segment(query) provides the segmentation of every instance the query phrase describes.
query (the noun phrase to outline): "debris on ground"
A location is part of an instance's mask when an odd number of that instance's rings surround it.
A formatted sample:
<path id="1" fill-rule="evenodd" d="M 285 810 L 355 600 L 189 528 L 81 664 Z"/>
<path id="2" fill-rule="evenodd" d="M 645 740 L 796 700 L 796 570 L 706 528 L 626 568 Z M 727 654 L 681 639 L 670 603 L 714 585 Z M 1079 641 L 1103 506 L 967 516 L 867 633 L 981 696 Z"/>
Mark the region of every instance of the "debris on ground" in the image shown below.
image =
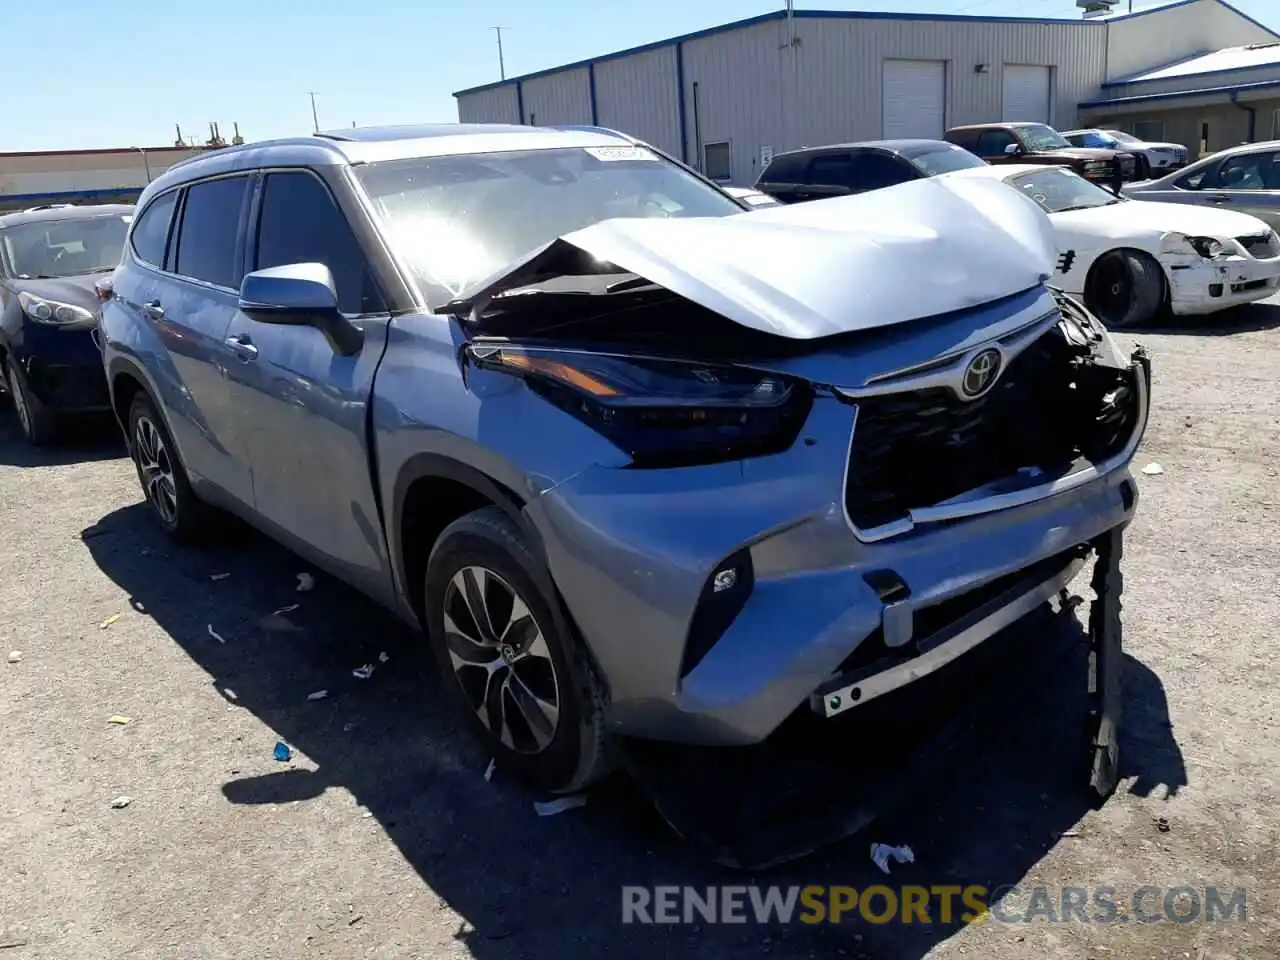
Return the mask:
<path id="1" fill-rule="evenodd" d="M 312 590 L 315 585 L 314 575 L 306 572 L 297 574 L 297 592 L 306 592 Z"/>
<path id="2" fill-rule="evenodd" d="M 110 805 L 112 809 L 122 809 L 128 806 L 134 801 L 132 797 L 125 795 L 121 795 L 111 800 Z"/>
<path id="3" fill-rule="evenodd" d="M 357 924 L 363 920 L 363 914 L 355 914 L 348 922 L 348 926 L 353 926 Z"/>
<path id="4" fill-rule="evenodd" d="M 216 640 L 221 644 L 225 644 L 226 642 L 224 638 L 219 633 L 215 631 L 211 624 L 206 626 L 209 636 Z"/>
<path id="5" fill-rule="evenodd" d="M 122 614 L 117 613 L 110 616 L 100 623 L 100 629 L 106 629 L 122 618 Z"/>
<path id="6" fill-rule="evenodd" d="M 288 744 L 281 741 L 276 743 L 273 752 L 273 757 L 276 761 L 283 762 L 288 762 L 292 757 L 292 751 Z"/>
<path id="7" fill-rule="evenodd" d="M 889 860 L 891 856 L 897 863 L 913 863 L 915 859 L 912 849 L 906 845 L 896 846 L 880 843 L 873 843 L 870 849 L 870 857 L 878 868 L 885 874 L 889 874 Z"/>
<path id="8" fill-rule="evenodd" d="M 573 809 L 585 806 L 587 799 L 586 794 L 577 794 L 557 798 L 549 801 L 534 801 L 533 806 L 538 816 L 543 817 L 554 816 Z"/>
<path id="9" fill-rule="evenodd" d="M 370 678 L 375 668 L 374 664 L 369 663 L 352 670 L 352 674 L 355 678 L 363 680 Z"/>
<path id="10" fill-rule="evenodd" d="M 278 609 L 272 612 L 271 616 L 281 616 L 292 612 L 299 609 L 300 604 L 294 603 Z"/>
<path id="11" fill-rule="evenodd" d="M 1154 817 L 1153 821 L 1156 827 L 1159 832 L 1166 833 L 1170 831 L 1170 824 L 1167 818 L 1163 817 Z"/>
<path id="12" fill-rule="evenodd" d="M 1060 837 L 1067 838 L 1072 838 L 1077 837 L 1080 835 L 1078 830 L 1071 830 L 1063 831 L 1060 835 Z"/>
<path id="13" fill-rule="evenodd" d="M 383 663 L 384 664 L 388 662 L 390 658 L 388 654 L 384 651 L 379 653 L 378 658 L 379 663 Z"/>
<path id="14" fill-rule="evenodd" d="M 313 692 L 307 695 L 307 701 L 318 701 L 326 698 L 328 695 L 327 689 L 321 689 Z"/>
<path id="15" fill-rule="evenodd" d="M 121 715 L 112 715 L 107 720 L 107 724 L 120 725 L 127 725 L 131 723 L 133 718 Z"/>
<path id="16" fill-rule="evenodd" d="M 1143 468 L 1141 472 L 1145 475 L 1152 476 L 1160 475 L 1164 473 L 1163 467 L 1158 462 L 1152 462 Z"/>
<path id="17" fill-rule="evenodd" d="M 23 655 L 21 651 L 15 650 L 8 653 L 8 663 L 13 664 L 19 663 L 22 659 Z"/>
<path id="18" fill-rule="evenodd" d="M 486 783 L 491 781 L 496 768 L 496 760 L 491 759 L 484 773 L 484 779 Z"/>
<path id="19" fill-rule="evenodd" d="M 212 581 L 219 581 L 230 577 L 232 575 L 228 572 L 224 572 L 222 573 L 218 573 L 212 574 L 208 577 Z"/>

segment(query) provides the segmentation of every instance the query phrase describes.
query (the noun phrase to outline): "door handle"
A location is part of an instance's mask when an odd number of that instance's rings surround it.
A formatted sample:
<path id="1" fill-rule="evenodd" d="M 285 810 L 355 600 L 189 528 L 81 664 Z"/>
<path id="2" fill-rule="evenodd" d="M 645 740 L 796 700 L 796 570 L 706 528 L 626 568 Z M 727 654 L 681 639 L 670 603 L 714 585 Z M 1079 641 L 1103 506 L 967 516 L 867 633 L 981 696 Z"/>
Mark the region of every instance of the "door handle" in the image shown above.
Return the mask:
<path id="1" fill-rule="evenodd" d="M 247 334 L 228 336 L 225 342 L 240 358 L 244 362 L 248 362 L 256 358 L 259 352 L 258 348 Z"/>
<path id="2" fill-rule="evenodd" d="M 1215 204 L 1219 204 L 1232 202 L 1231 197 L 1224 195 L 1215 195 L 1206 197 L 1207 201 Z"/>
<path id="3" fill-rule="evenodd" d="M 164 310 L 159 300 L 153 300 L 143 305 L 143 310 L 147 317 L 154 320 L 163 320 L 165 316 Z"/>

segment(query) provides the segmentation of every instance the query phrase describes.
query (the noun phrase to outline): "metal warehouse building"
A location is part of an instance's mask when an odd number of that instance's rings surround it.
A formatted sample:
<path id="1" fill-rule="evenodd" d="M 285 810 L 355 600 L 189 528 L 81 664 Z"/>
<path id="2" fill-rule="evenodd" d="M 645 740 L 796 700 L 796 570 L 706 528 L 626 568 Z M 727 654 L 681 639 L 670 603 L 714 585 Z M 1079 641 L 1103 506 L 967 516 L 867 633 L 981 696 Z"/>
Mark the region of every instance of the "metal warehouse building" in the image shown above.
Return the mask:
<path id="1" fill-rule="evenodd" d="M 1001 120 L 1043 120 L 1061 129 L 1102 121 L 1152 137 L 1185 143 L 1193 154 L 1272 134 L 1273 115 L 1280 104 L 1280 45 L 1279 35 L 1220 0 L 1176 0 L 1161 6 L 1126 14 L 1079 20 L 801 10 L 781 11 L 455 93 L 461 121 L 539 125 L 592 124 L 615 128 L 651 143 L 726 183 L 751 184 L 774 152 L 809 145 L 897 137 L 938 137 L 951 125 Z"/>

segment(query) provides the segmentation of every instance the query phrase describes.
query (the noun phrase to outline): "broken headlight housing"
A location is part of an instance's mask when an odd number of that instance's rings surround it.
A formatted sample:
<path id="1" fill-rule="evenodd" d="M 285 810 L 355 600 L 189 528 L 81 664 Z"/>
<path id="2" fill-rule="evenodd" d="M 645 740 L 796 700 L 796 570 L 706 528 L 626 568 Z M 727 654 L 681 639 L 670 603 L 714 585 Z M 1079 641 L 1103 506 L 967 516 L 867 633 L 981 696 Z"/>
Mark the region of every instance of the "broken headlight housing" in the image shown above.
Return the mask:
<path id="1" fill-rule="evenodd" d="M 463 349 L 468 358 L 479 367 L 500 371 L 522 378 L 531 390 L 591 427 L 631 456 L 636 467 L 693 465 L 778 453 L 791 446 L 807 417 L 813 396 L 809 384 L 779 375 L 739 367 L 562 349 L 473 342 Z"/>
<path id="2" fill-rule="evenodd" d="M 1228 252 L 1226 246 L 1220 241 L 1214 238 L 1199 236 L 1192 236 L 1176 233 L 1165 234 L 1162 243 L 1162 252 L 1190 255 L 1197 255 L 1205 259 L 1211 260 L 1219 258 Z"/>

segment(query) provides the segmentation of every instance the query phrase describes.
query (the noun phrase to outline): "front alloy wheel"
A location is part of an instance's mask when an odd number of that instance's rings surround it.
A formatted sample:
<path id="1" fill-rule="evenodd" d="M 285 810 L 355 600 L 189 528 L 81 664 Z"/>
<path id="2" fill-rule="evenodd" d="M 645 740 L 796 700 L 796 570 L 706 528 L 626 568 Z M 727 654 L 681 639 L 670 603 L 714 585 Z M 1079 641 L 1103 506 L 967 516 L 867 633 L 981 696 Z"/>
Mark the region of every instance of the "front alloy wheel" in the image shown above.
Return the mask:
<path id="1" fill-rule="evenodd" d="M 512 585 L 496 572 L 481 566 L 465 566 L 454 575 L 445 591 L 443 616 L 446 640 L 454 676 L 481 723 L 505 746 L 523 755 L 539 754 L 549 746 L 558 728 L 560 709 L 560 683 L 540 625 Z"/>
<path id="2" fill-rule="evenodd" d="M 16 361 L 11 356 L 5 359 L 4 372 L 8 392 L 24 436 L 30 444 L 38 446 L 50 443 L 55 439 L 57 426 L 54 412 L 43 405 L 40 401 L 30 390 L 25 378 Z"/>

